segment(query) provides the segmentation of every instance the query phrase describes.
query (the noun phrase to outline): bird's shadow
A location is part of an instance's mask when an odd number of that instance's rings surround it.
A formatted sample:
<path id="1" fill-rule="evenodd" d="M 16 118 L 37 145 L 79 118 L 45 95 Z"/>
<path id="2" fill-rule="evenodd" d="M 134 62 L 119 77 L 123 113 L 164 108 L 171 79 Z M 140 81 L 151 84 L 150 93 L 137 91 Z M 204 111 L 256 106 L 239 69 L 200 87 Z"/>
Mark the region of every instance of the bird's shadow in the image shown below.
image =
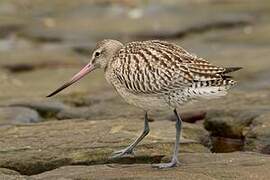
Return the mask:
<path id="1" fill-rule="evenodd" d="M 107 163 L 109 164 L 113 163 L 114 164 L 145 164 L 160 163 L 162 160 L 164 156 L 165 155 L 161 155 L 145 156 L 140 156 L 128 155 L 123 157 L 117 158 L 110 158 Z"/>

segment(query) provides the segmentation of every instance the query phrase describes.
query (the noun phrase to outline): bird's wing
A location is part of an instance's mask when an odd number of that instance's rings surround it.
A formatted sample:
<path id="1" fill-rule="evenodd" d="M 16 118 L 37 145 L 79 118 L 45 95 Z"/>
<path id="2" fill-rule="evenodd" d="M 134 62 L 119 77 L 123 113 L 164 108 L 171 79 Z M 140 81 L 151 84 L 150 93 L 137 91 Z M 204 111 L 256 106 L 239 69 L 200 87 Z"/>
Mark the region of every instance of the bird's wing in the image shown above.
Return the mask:
<path id="1" fill-rule="evenodd" d="M 120 50 L 118 55 L 114 59 L 114 73 L 118 80 L 125 86 L 127 90 L 135 94 L 152 94 L 165 93 L 171 90 L 189 88 L 196 81 L 204 81 L 216 79 L 221 77 L 219 73 L 225 72 L 225 69 L 215 66 L 203 59 L 190 54 L 182 48 L 173 44 L 162 41 L 154 41 L 134 42 L 127 44 L 124 48 Z"/>
<path id="2" fill-rule="evenodd" d="M 152 40 L 154 41 L 149 41 L 159 46 L 162 50 L 163 51 L 168 54 L 167 58 L 169 58 L 173 61 L 184 66 L 191 75 L 194 81 L 204 81 L 218 79 L 223 78 L 221 77 L 222 73 L 226 72 L 226 68 L 216 66 L 212 64 L 206 60 L 195 55 L 189 53 L 181 47 L 174 44 L 162 41 L 156 40 Z"/>

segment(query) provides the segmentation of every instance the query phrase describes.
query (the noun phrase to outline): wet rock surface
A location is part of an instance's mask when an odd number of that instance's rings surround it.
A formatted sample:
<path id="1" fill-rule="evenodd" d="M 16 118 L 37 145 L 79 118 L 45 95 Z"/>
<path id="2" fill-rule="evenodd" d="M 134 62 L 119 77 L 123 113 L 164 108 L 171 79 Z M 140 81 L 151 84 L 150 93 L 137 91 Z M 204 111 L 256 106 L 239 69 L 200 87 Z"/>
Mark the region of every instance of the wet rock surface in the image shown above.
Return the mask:
<path id="1" fill-rule="evenodd" d="M 41 116 L 45 118 L 49 118 L 54 117 L 60 112 L 70 108 L 68 105 L 66 105 L 60 101 L 54 100 L 43 100 L 39 99 L 39 100 L 32 99 L 30 100 L 20 100 L 12 102 L 9 103 L 8 106 L 13 107 L 15 106 L 20 107 L 30 108 L 38 112 L 40 115 Z"/>
<path id="2" fill-rule="evenodd" d="M 0 5 L 0 156 L 0 179 L 164 179 L 269 179 L 270 153 L 270 91 L 269 81 L 270 53 L 269 48 L 270 40 L 270 3 L 266 0 L 244 2 L 240 1 L 189 1 L 185 0 L 177 1 L 119 1 L 109 0 L 95 1 L 79 0 L 56 1 L 40 0 L 19 1 L 1 0 Z M 150 126 L 151 131 L 147 138 L 136 148 L 135 155 L 115 160 L 110 159 L 111 152 L 125 147 L 135 139 L 143 129 L 143 111 L 126 104 L 105 81 L 102 71 L 93 72 L 79 83 L 67 89 L 53 99 L 46 99 L 45 96 L 67 80 L 83 66 L 90 59 L 90 51 L 94 48 L 96 41 L 105 38 L 114 38 L 123 42 L 156 38 L 176 43 L 217 65 L 224 66 L 240 66 L 244 68 L 233 75 L 238 82 L 238 86 L 232 89 L 226 97 L 219 99 L 194 102 L 178 109 L 184 122 L 179 158 L 182 166 L 169 170 L 159 171 L 150 167 L 152 163 L 165 162 L 170 160 L 175 137 L 174 117 L 172 112 L 167 111 L 149 112 L 151 120 Z"/>
<path id="3" fill-rule="evenodd" d="M 250 127 L 250 131 L 247 131 L 245 139 L 245 150 L 255 150 L 262 153 L 269 154 L 270 154 L 270 147 L 269 136 L 270 138 L 269 129 L 269 110 L 268 113 L 262 114 L 255 119 L 253 121 Z"/>
<path id="4" fill-rule="evenodd" d="M 40 122 L 41 120 L 41 118 L 37 112 L 33 110 L 28 108 L 18 107 L 0 107 L 0 125 L 6 125 L 20 123 L 33 123 Z"/>

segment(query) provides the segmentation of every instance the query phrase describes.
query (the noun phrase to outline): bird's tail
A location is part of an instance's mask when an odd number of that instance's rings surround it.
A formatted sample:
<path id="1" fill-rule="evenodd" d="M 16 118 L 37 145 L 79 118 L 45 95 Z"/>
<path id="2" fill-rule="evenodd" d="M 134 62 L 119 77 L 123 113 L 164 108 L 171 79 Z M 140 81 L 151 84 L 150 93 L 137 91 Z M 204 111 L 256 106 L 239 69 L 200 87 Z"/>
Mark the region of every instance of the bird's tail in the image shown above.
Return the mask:
<path id="1" fill-rule="evenodd" d="M 235 81 L 231 79 L 218 79 L 220 80 L 215 80 L 201 81 L 193 84 L 193 86 L 187 89 L 186 88 L 187 94 L 188 94 L 192 97 L 199 97 L 207 99 L 217 98 L 223 96 L 227 94 L 227 90 L 229 89 L 236 84 L 236 81 Z"/>
<path id="2" fill-rule="evenodd" d="M 227 67 L 229 68 L 225 68 L 225 70 L 221 75 L 222 79 L 215 79 L 204 81 L 200 81 L 193 83 L 192 87 L 186 88 L 183 93 L 186 93 L 188 97 L 193 98 L 201 98 L 208 99 L 217 98 L 223 96 L 227 94 L 227 90 L 231 88 L 232 86 L 236 85 L 236 81 L 230 78 L 232 78 L 232 77 L 226 74 L 242 69 L 242 67 Z"/>
<path id="3" fill-rule="evenodd" d="M 237 71 L 243 68 L 241 67 L 229 67 L 225 68 L 225 71 L 223 73 L 223 74 L 227 74 L 232 72 Z"/>
<path id="4" fill-rule="evenodd" d="M 221 73 L 221 75 L 224 80 L 229 79 L 233 78 L 232 77 L 232 76 L 226 74 L 237 71 L 243 68 L 241 67 L 228 67 L 224 69 L 226 70 L 225 71 Z"/>

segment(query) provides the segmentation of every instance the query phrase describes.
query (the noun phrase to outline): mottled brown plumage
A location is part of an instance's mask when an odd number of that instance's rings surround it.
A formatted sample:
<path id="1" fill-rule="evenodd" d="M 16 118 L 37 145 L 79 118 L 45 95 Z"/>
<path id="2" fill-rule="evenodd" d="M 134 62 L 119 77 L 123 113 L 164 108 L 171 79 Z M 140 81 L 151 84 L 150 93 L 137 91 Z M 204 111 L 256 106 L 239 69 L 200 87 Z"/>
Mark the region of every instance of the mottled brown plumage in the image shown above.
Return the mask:
<path id="1" fill-rule="evenodd" d="M 148 110 L 169 108 L 173 109 L 177 118 L 176 125 L 176 141 L 172 159 L 170 163 L 165 163 L 153 166 L 163 168 L 173 167 L 177 165 L 178 161 L 178 153 L 182 122 L 176 110 L 176 108 L 191 100 L 203 98 L 213 98 L 225 95 L 228 89 L 236 83 L 226 74 L 241 69 L 236 67 L 225 68 L 216 66 L 203 59 L 189 53 L 181 47 L 174 44 L 163 41 L 156 40 L 137 42 L 132 42 L 125 45 L 118 41 L 114 40 L 103 40 L 97 44 L 90 61 L 86 66 L 69 81 L 48 96 L 49 97 L 57 93 L 80 79 L 85 75 L 97 68 L 104 69 L 106 79 L 127 102 L 140 108 L 145 111 L 145 119 L 144 130 L 140 136 L 131 144 L 125 149 L 118 151 L 113 154 L 114 158 L 133 153 L 134 147 L 149 133 L 148 116 L 147 114 Z"/>
<path id="2" fill-rule="evenodd" d="M 153 41 L 132 42 L 120 48 L 119 50 L 108 63 L 108 67 L 105 72 L 106 78 L 124 98 L 128 102 L 145 110 L 158 109 L 168 107 L 175 108 L 191 100 L 199 98 L 208 98 L 221 96 L 226 94 L 226 90 L 236 83 L 229 78 L 224 78 L 224 73 L 226 72 L 226 68 L 215 66 L 203 59 L 189 53 L 182 48 L 176 45 L 162 41 L 152 40 Z"/>

